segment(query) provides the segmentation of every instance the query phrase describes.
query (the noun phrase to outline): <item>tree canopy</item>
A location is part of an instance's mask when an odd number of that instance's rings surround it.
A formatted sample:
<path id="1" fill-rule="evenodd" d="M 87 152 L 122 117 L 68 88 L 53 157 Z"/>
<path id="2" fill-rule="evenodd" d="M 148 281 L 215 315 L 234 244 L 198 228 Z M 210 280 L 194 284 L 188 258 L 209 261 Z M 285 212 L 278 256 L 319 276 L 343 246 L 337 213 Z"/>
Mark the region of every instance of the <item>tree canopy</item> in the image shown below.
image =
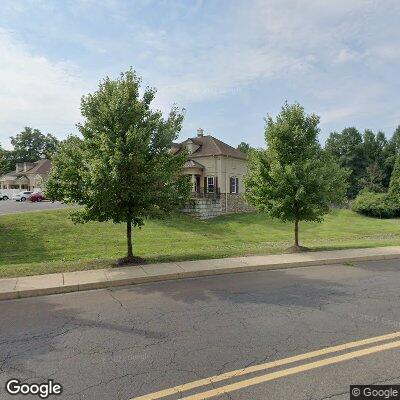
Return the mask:
<path id="1" fill-rule="evenodd" d="M 83 138 L 70 137 L 60 148 L 53 160 L 53 168 L 47 184 L 47 192 L 50 197 L 76 203 L 85 206 L 74 213 L 73 218 L 78 222 L 111 220 L 115 223 L 125 222 L 127 227 L 127 262 L 134 262 L 132 243 L 132 226 L 141 227 L 146 219 L 161 217 L 180 207 L 188 201 L 191 185 L 187 178 L 181 174 L 181 170 L 187 159 L 187 153 L 173 155 L 170 150 L 173 142 L 177 137 L 182 125 L 183 114 L 174 106 L 166 119 L 160 111 L 154 111 L 151 106 L 156 90 L 147 87 L 140 96 L 140 79 L 133 70 L 128 70 L 115 80 L 107 78 L 101 82 L 97 91 L 82 98 L 81 111 L 84 121 L 77 126 Z"/>
<path id="2" fill-rule="evenodd" d="M 4 174 L 4 173 L 8 172 L 8 165 L 7 152 L 0 146 L 0 175 Z"/>
<path id="3" fill-rule="evenodd" d="M 347 168 L 351 172 L 349 180 L 349 185 L 347 193 L 348 198 L 353 199 L 361 190 L 365 189 L 372 192 L 382 192 L 388 189 L 392 172 L 396 157 L 400 150 L 400 127 L 398 127 L 390 140 L 387 140 L 384 133 L 379 130 L 376 134 L 367 128 L 362 135 L 355 127 L 344 128 L 341 133 L 335 132 L 331 133 L 325 144 L 325 148 L 327 152 L 337 159 L 341 166 Z"/>
<path id="4" fill-rule="evenodd" d="M 249 154 L 252 149 L 252 148 L 249 143 L 243 142 L 241 142 L 237 147 L 237 149 L 246 154 Z"/>
<path id="5" fill-rule="evenodd" d="M 348 191 L 347 192 L 348 197 L 354 198 L 361 189 L 362 187 L 361 180 L 364 175 L 366 166 L 363 147 L 363 138 L 360 132 L 354 127 L 344 128 L 341 133 L 335 132 L 330 134 L 330 135 L 326 142 L 325 147 L 326 151 L 338 160 L 341 166 L 349 170 L 350 171 Z"/>
<path id="6" fill-rule="evenodd" d="M 323 151 L 318 141 L 319 127 L 319 117 L 313 114 L 306 115 L 303 107 L 298 104 L 285 104 L 275 120 L 271 117 L 266 118 L 265 136 L 266 144 L 266 149 L 253 152 L 250 161 L 249 170 L 246 180 L 247 199 L 260 210 L 264 210 L 272 216 L 285 221 L 294 222 L 295 234 L 295 243 L 294 250 L 301 250 L 298 238 L 298 225 L 300 221 L 322 221 L 323 215 L 327 213 L 332 204 L 340 204 L 343 200 L 347 186 L 348 173 L 345 169 L 341 168 L 329 153 Z"/>
<path id="7" fill-rule="evenodd" d="M 29 127 L 25 127 L 24 130 L 15 136 L 10 138 L 13 149 L 11 150 L 4 150 L 0 145 L 0 174 L 8 172 L 14 169 L 17 162 L 34 162 L 44 158 L 51 159 L 60 143 L 56 137 L 50 134 L 43 135 L 40 130 Z"/>
<path id="8" fill-rule="evenodd" d="M 13 152 L 13 157 L 16 162 L 34 162 L 39 160 L 42 158 L 52 158 L 52 156 L 56 150 L 59 143 L 58 139 L 54 136 L 50 134 L 43 135 L 40 130 L 29 127 L 25 127 L 23 131 L 18 134 L 14 137 L 11 137 L 11 143 L 14 149 Z"/>
<path id="9" fill-rule="evenodd" d="M 400 204 L 400 155 L 398 155 L 395 162 L 393 171 L 391 176 L 389 188 L 388 193 L 391 198 L 398 204 Z M 400 209 L 400 205 L 398 208 Z"/>

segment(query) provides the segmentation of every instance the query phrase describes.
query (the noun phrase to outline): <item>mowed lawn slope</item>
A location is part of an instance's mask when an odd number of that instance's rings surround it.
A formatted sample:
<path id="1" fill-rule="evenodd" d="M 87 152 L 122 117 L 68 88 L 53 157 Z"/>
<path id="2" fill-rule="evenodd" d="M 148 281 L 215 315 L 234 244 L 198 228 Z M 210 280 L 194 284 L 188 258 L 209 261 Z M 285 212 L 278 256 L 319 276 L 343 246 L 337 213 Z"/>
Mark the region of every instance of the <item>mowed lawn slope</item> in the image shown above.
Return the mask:
<path id="1" fill-rule="evenodd" d="M 0 277 L 7 277 L 109 267 L 116 259 L 125 255 L 126 249 L 125 226 L 108 223 L 90 223 L 82 225 L 74 225 L 68 217 L 69 209 L 15 214 L 0 217 Z M 205 258 L 215 258 L 248 255 L 281 253 L 292 244 L 293 226 L 269 218 L 263 214 L 253 213 L 228 215 L 205 221 L 196 220 L 188 216 L 178 214 L 166 220 L 158 221 L 148 221 L 142 229 L 134 229 L 134 253 L 150 262 L 159 262 L 177 260 L 191 260 Z M 315 250 L 394 245 L 400 244 L 400 220 L 381 220 L 364 217 L 347 210 L 337 210 L 326 216 L 324 223 L 300 223 L 300 239 L 303 244 Z"/>

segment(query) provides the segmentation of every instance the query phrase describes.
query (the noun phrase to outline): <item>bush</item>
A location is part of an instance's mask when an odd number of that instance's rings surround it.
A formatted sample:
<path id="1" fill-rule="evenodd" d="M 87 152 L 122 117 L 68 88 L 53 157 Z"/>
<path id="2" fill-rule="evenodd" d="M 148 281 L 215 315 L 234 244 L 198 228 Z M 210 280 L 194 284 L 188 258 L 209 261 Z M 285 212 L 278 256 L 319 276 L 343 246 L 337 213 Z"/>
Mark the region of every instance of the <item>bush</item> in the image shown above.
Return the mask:
<path id="1" fill-rule="evenodd" d="M 396 201 L 396 197 L 392 196 L 387 193 L 375 193 L 364 191 L 357 196 L 352 206 L 352 210 L 358 213 L 369 216 L 373 217 L 384 218 L 391 218 L 396 217 L 400 215 L 400 206 L 398 201 Z"/>

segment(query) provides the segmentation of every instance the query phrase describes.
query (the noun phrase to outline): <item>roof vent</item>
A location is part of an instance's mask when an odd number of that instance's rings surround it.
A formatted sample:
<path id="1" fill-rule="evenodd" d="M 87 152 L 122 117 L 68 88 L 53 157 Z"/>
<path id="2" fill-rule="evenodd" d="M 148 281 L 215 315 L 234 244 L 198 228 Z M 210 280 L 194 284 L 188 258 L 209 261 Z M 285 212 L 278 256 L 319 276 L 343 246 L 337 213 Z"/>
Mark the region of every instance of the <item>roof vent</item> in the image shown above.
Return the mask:
<path id="1" fill-rule="evenodd" d="M 204 130 L 202 128 L 198 128 L 197 131 L 197 137 L 203 137 L 204 135 Z"/>

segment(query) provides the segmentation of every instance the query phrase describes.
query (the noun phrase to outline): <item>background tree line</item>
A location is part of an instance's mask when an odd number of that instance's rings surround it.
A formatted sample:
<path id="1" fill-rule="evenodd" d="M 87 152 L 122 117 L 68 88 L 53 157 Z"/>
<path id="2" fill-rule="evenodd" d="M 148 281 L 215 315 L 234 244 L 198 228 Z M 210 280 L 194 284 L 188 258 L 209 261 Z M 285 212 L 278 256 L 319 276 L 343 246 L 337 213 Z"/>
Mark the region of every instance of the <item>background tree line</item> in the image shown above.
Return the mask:
<path id="1" fill-rule="evenodd" d="M 341 133 L 335 132 L 331 133 L 325 144 L 325 150 L 335 158 L 342 167 L 346 168 L 350 171 L 349 182 L 349 186 L 347 192 L 347 198 L 353 199 L 363 190 L 367 190 L 373 192 L 385 192 L 389 187 L 391 177 L 395 162 L 400 149 L 400 125 L 395 131 L 392 137 L 388 140 L 383 132 L 380 131 L 375 134 L 373 131 L 366 129 L 363 134 L 353 127 L 344 128 Z"/>
<path id="2" fill-rule="evenodd" d="M 44 158 L 51 159 L 53 155 L 56 151 L 60 143 L 56 137 L 49 133 L 45 135 L 40 130 L 29 127 L 25 127 L 23 131 L 11 138 L 11 144 L 14 148 L 11 150 L 5 150 L 0 146 L 0 175 L 15 169 L 15 164 L 19 162 L 34 162 Z"/>
<path id="3" fill-rule="evenodd" d="M 371 192 L 382 193 L 388 190 L 393 170 L 397 157 L 400 153 L 400 125 L 395 131 L 391 138 L 387 139 L 385 135 L 381 130 L 375 133 L 371 130 L 367 129 L 362 133 L 354 127 L 346 127 L 340 132 L 331 132 L 325 144 L 324 150 L 337 161 L 340 166 L 347 169 L 350 174 L 348 180 L 347 199 L 354 199 L 363 189 Z M 247 154 L 256 149 L 251 147 L 247 142 L 242 142 L 236 147 Z"/>
<path id="4" fill-rule="evenodd" d="M 363 190 L 378 193 L 382 193 L 388 190 L 397 155 L 400 154 L 400 125 L 389 140 L 381 130 L 375 133 L 371 130 L 367 129 L 362 133 L 354 127 L 346 127 L 340 132 L 331 132 L 323 148 L 326 152 L 337 160 L 340 166 L 346 168 L 350 173 L 347 192 L 347 199 L 353 199 Z M 40 130 L 29 127 L 25 127 L 23 131 L 11 138 L 12 150 L 5 150 L 0 146 L 0 174 L 13 170 L 17 162 L 34 162 L 44 158 L 51 159 L 56 151 L 60 143 L 58 139 L 51 134 L 43 134 Z M 238 145 L 238 149 L 249 154 L 254 149 L 247 142 L 242 142 Z"/>

